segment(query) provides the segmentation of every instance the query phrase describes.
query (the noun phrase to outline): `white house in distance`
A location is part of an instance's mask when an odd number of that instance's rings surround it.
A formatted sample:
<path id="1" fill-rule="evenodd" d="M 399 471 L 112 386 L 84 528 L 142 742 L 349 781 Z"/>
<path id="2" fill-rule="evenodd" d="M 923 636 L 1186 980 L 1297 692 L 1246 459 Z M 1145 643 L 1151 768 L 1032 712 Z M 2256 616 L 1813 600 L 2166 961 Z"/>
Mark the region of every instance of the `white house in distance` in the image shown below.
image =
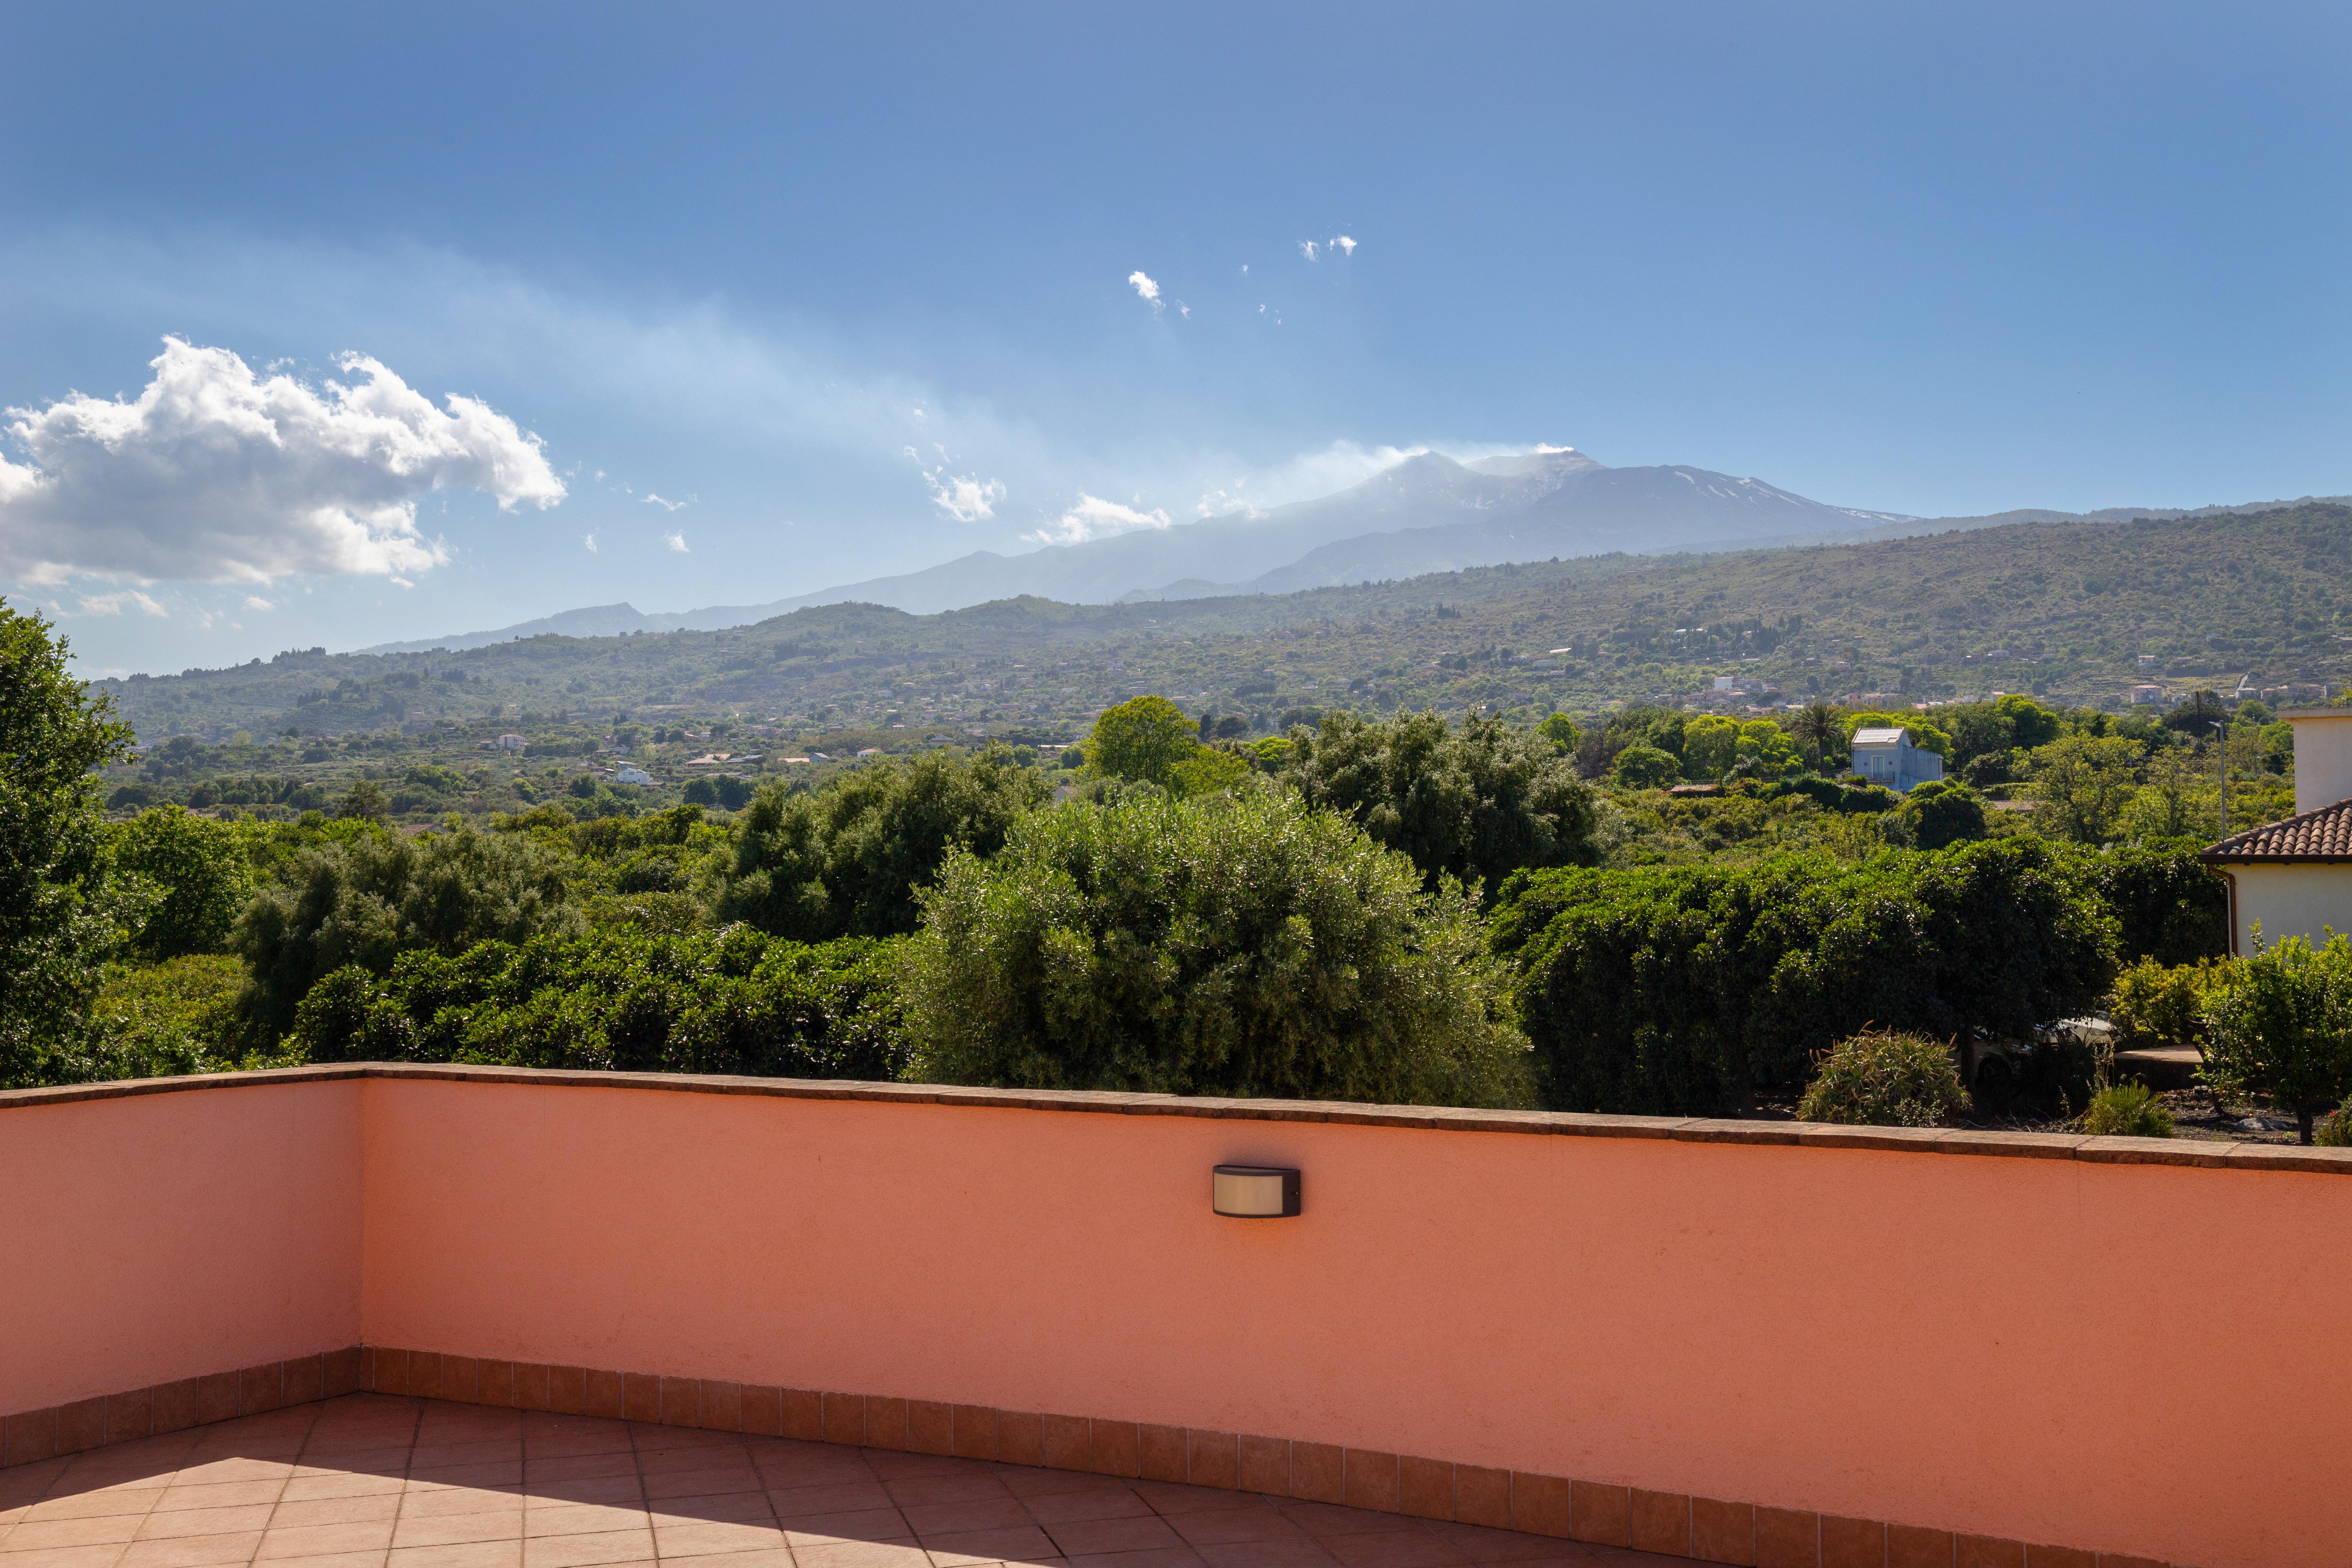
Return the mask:
<path id="1" fill-rule="evenodd" d="M 625 763 L 616 769 L 615 781 L 619 784 L 640 786 L 650 786 L 654 781 L 649 773 L 643 769 Z"/>
<path id="2" fill-rule="evenodd" d="M 1856 730 L 1851 742 L 1852 769 L 1866 781 L 1903 793 L 1919 784 L 1942 778 L 1942 758 L 1933 752 L 1913 746 L 1900 727 L 1864 727 Z"/>
<path id="3" fill-rule="evenodd" d="M 2252 929 L 2259 923 L 2265 943 L 2301 935 L 2315 944 L 2325 941 L 2328 928 L 2352 935 L 2352 709 L 2284 710 L 2279 716 L 2294 725 L 2296 816 L 2225 838 L 2202 853 L 2201 858 L 2222 876 L 2230 889 L 2231 951 L 2241 956 L 2252 952 Z"/>

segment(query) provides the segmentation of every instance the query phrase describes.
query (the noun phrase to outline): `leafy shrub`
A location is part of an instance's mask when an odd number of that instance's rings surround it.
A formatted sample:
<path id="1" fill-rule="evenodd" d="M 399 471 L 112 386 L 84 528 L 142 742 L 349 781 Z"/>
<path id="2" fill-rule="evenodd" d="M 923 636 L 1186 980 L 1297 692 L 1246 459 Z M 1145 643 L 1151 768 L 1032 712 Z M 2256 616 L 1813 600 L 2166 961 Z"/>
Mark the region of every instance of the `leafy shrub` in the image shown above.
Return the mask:
<path id="1" fill-rule="evenodd" d="M 2315 1130 L 2313 1141 L 2315 1145 L 2326 1147 L 2352 1147 L 2352 1100 L 2318 1122 Z"/>
<path id="2" fill-rule="evenodd" d="M 1947 1038 L 2031 1039 L 2040 1023 L 2088 1011 L 2112 976 L 2113 922 L 2059 856 L 2037 839 L 2021 837 L 1962 846 L 1937 853 L 1889 853 L 1857 867 L 1794 855 L 1745 868 L 1540 872 L 1512 879 L 1491 932 L 1496 951 L 1518 959 L 1517 1000 L 1547 1105 L 1566 1110 L 1712 1113 L 1745 1105 L 1759 1087 L 1801 1082 L 1817 1053 L 1872 1024 Z"/>
<path id="3" fill-rule="evenodd" d="M 1908 1032 L 1860 1033 L 1839 1042 L 1820 1057 L 1815 1075 L 1800 1102 L 1797 1114 L 1801 1121 L 1843 1124 L 1933 1127 L 1970 1108 L 1969 1097 L 1960 1083 L 1951 1049 L 1934 1039 Z"/>
<path id="4" fill-rule="evenodd" d="M 2134 1083 L 2107 1088 L 2095 1094 L 2083 1118 L 2083 1130 L 2090 1134 L 2168 1138 L 2176 1134 L 2176 1122 L 2168 1108 L 2147 1085 Z"/>
<path id="5" fill-rule="evenodd" d="M 2207 1036 L 2203 1009 L 2208 993 L 2227 980 L 2227 961 L 2167 965 L 2151 957 L 2144 958 L 2118 972 L 2106 1007 L 2115 1029 L 2118 1049 L 2201 1047 Z"/>
<path id="6" fill-rule="evenodd" d="M 2255 953 L 2231 965 L 2225 981 L 2208 994 L 2204 1013 L 2212 1038 L 2206 1050 L 2204 1076 L 2219 1095 L 2261 1090 L 2297 1116 L 2300 1142 L 2312 1143 L 2315 1114 L 2352 1095 L 2352 940 L 2336 933 L 2316 951 L 2300 936 L 2264 945 L 2257 931 Z"/>
<path id="7" fill-rule="evenodd" d="M 2197 857 L 2201 845 L 2189 841 L 2110 845 L 2103 849 L 2074 852 L 2080 872 L 2118 922 L 2119 955 L 2126 961 L 2150 957 L 2166 965 L 2178 966 L 2227 954 L 2231 946 L 2227 884 Z"/>
<path id="8" fill-rule="evenodd" d="M 855 939 L 813 946 L 778 941 L 742 926 L 717 934 L 667 935 L 624 926 L 604 928 L 586 937 L 542 935 L 520 945 L 486 942 L 455 954 L 409 952 L 382 978 L 354 964 L 331 973 L 305 997 L 287 1045 L 298 1059 L 453 1061 L 536 1067 L 876 1079 L 898 1077 L 908 1055 L 895 990 L 896 943 Z"/>
<path id="9" fill-rule="evenodd" d="M 904 763 L 890 759 L 841 776 L 819 792 L 793 794 L 780 781 L 763 786 L 738 820 L 732 864 L 724 874 L 719 909 L 722 919 L 749 921 L 764 931 L 802 941 L 821 941 L 843 935 L 904 935 L 917 924 L 916 889 L 932 883 L 953 846 L 984 856 L 994 853 L 1015 821 L 1050 798 L 1051 786 L 1037 770 L 1017 766 L 1007 750 L 992 748 L 967 760 L 938 752 Z"/>
<path id="10" fill-rule="evenodd" d="M 1937 850 L 1957 843 L 1985 837 L 1987 824 L 1986 809 L 1981 796 L 1961 783 L 1939 780 L 1919 784 L 1906 795 L 1893 816 L 1906 842 L 1921 850 Z"/>
<path id="11" fill-rule="evenodd" d="M 228 1070 L 243 1064 L 236 1024 L 236 1003 L 246 979 L 242 966 L 231 956 L 206 953 L 175 957 L 152 965 L 110 965 L 89 1009 L 90 1026 L 73 1061 L 73 1081 L 94 1081 Z"/>
<path id="12" fill-rule="evenodd" d="M 1463 1104 L 1526 1104 L 1525 1044 L 1504 1018 L 1503 976 L 1481 951 L 1475 900 L 1450 880 L 1431 893 L 1405 856 L 1383 849 L 1340 814 L 1309 811 L 1293 793 L 1265 785 L 1210 798 L 1175 800 L 1140 787 L 1115 807 L 1077 802 L 1023 819 L 993 861 L 959 851 L 925 900 L 925 920 L 906 960 L 906 1001 L 919 1044 L 918 1076 L 950 1082 Z"/>
<path id="13" fill-rule="evenodd" d="M 1333 712 L 1316 733 L 1295 732 L 1285 774 L 1311 807 L 1346 812 L 1377 844 L 1409 855 L 1431 890 L 1446 876 L 1492 890 L 1507 874 L 1521 868 L 1589 864 L 1594 859 L 1595 798 L 1570 761 L 1537 732 L 1509 728 L 1495 719 L 1472 718 L 1456 730 L 1434 713 L 1402 714 L 1381 723 Z"/>

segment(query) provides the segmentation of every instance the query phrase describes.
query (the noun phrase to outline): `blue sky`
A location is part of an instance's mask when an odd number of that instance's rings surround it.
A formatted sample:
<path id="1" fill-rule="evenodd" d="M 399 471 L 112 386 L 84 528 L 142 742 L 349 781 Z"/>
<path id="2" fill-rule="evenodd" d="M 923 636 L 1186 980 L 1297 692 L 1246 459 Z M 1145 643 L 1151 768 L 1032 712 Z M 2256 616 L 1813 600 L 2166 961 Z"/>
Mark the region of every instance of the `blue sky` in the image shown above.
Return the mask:
<path id="1" fill-rule="evenodd" d="M 2021 506 L 2183 505 L 2352 490 L 2346 179 L 2352 23 L 2341 8 L 2122 6 L 692 6 L 498 5 L 47 7 L 16 16 L 0 67 L 0 403 L 18 410 L 0 475 L 0 593 L 55 612 L 89 670 L 162 669 L 484 626 L 622 598 L 649 610 L 758 601 L 1043 538 L 1315 495 L 1365 476 L 1391 451 L 1573 445 L 1611 464 L 1691 462 L 1843 504 L 1937 516 Z M 192 426 L 72 403 L 142 397 L 168 334 L 185 343 Z M 252 456 L 251 408 L 316 427 Z M 410 454 L 389 468 L 336 444 L 389 430 Z M 373 426 L 328 385 L 371 387 Z"/>

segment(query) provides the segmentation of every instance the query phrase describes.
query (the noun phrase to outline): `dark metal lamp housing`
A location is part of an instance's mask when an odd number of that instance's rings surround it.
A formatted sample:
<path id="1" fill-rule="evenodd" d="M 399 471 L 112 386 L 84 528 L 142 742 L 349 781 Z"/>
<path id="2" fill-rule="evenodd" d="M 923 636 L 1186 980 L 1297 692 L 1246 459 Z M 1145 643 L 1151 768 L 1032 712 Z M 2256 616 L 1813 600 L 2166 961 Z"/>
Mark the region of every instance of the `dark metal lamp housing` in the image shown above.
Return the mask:
<path id="1" fill-rule="evenodd" d="M 1232 1217 L 1294 1217 L 1301 1213 L 1301 1177 L 1297 1169 L 1218 1164 L 1213 1172 L 1213 1209 L 1216 1215 Z"/>

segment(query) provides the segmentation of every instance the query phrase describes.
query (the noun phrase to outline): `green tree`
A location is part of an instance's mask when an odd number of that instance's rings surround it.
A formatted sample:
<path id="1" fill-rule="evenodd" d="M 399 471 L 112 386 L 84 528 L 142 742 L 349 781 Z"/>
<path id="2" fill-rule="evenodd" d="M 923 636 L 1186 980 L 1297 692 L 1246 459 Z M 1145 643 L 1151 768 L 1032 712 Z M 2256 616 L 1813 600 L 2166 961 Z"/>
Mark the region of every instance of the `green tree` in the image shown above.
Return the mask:
<path id="1" fill-rule="evenodd" d="M 1192 759 L 1202 748 L 1197 737 L 1198 725 L 1165 698 L 1147 694 L 1105 710 L 1097 719 L 1085 747 L 1089 771 L 1096 776 L 1151 783 L 1165 790 L 1174 788 L 1176 765 Z"/>
<path id="2" fill-rule="evenodd" d="M 1081 802 L 1024 818 L 992 861 L 958 851 L 925 900 L 925 921 L 906 955 L 908 1010 L 919 1048 L 914 1075 L 942 1082 L 1479 1105 L 1527 1103 L 1524 1043 L 1506 1019 L 1499 972 L 1483 952 L 1475 900 L 1451 881 L 1427 892 L 1409 858 L 1381 847 L 1341 815 L 1309 810 L 1294 794 L 1270 785 L 1192 801 L 1143 794 L 1113 807 Z"/>
<path id="3" fill-rule="evenodd" d="M 1538 732 L 1551 743 L 1556 752 L 1564 755 L 1574 754 L 1581 740 L 1581 731 L 1572 718 L 1566 713 L 1555 711 L 1545 718 L 1538 727 Z"/>
<path id="4" fill-rule="evenodd" d="M 1982 798 L 1963 784 L 1951 781 L 1931 781 L 1914 786 L 1892 816 L 1906 843 L 1923 850 L 1941 849 L 1953 844 L 1985 837 L 1988 820 Z"/>
<path id="5" fill-rule="evenodd" d="M 387 821 L 390 815 L 389 800 L 381 786 L 373 781 L 362 779 L 354 783 L 337 805 L 336 815 L 346 818 L 381 823 Z"/>
<path id="6" fill-rule="evenodd" d="M 1819 771 L 1846 760 L 1847 733 L 1838 709 L 1825 702 L 1810 702 L 1787 722 L 1791 735 L 1807 763 Z"/>
<path id="7" fill-rule="evenodd" d="M 1735 762 L 1740 732 L 1739 722 L 1719 715 L 1704 715 L 1691 719 L 1685 726 L 1682 753 L 1682 771 L 1685 776 L 1697 782 L 1717 781 L 1728 773 Z"/>
<path id="8" fill-rule="evenodd" d="M 1664 787 L 1680 780 L 1680 766 L 1675 756 L 1652 746 L 1634 744 L 1618 752 L 1612 766 L 1612 777 L 1622 787 L 1645 790 Z"/>
<path id="9" fill-rule="evenodd" d="M 482 833 L 461 827 L 416 839 L 374 832 L 300 850 L 255 899 L 236 926 L 232 941 L 253 977 L 244 1010 L 261 1039 L 273 1040 L 291 1024 L 296 1008 L 316 981 L 348 963 L 384 975 L 404 952 L 423 949 L 452 955 L 488 939 L 519 942 L 541 932 L 575 931 L 581 924 L 567 877 L 569 856 L 530 833 Z"/>
<path id="10" fill-rule="evenodd" d="M 2147 761 L 2145 784 L 2133 792 L 2118 820 L 2117 827 L 2134 837 L 2152 838 L 2197 837 L 2210 842 L 2222 836 L 2220 782 L 2214 771 L 2198 765 L 2189 747 L 2173 745 L 2159 748 Z"/>
<path id="11" fill-rule="evenodd" d="M 89 772 L 125 753 L 131 731 L 114 718 L 110 699 L 90 697 L 67 667 L 67 646 L 38 616 L 20 615 L 0 599 L 0 1088 L 48 1081 L 56 1068 L 55 1053 L 79 1037 L 104 954 L 119 942 L 126 910 L 120 890 L 109 887 L 99 804 Z"/>
<path id="12" fill-rule="evenodd" d="M 2256 952 L 2231 966 L 2225 979 L 2206 993 L 2204 1012 L 2210 1034 L 2202 1072 L 2218 1095 L 2262 1090 L 2296 1117 L 2300 1142 L 2311 1144 L 2315 1113 L 2335 1107 L 2352 1094 L 2352 939 L 2332 932 L 2326 945 L 2315 950 L 2300 936 L 2263 945 L 2257 931 Z"/>
<path id="13" fill-rule="evenodd" d="M 953 846 L 985 857 L 998 850 L 1014 822 L 1049 799 L 1053 787 L 1038 770 L 1017 765 L 1007 749 L 992 748 L 967 759 L 935 752 L 904 763 L 890 759 L 838 777 L 820 792 L 793 794 L 781 780 L 763 786 L 738 819 L 732 865 L 726 870 L 718 903 L 721 919 L 745 921 L 770 933 L 807 942 L 844 936 L 887 936 L 912 931 L 919 917 L 916 889 L 932 883 Z"/>
<path id="14" fill-rule="evenodd" d="M 2041 804 L 2036 824 L 2046 833 L 2084 844 L 2103 843 L 2113 837 L 2134 790 L 2140 749 L 2135 742 L 2119 736 L 2096 737 L 2079 732 L 2061 738 L 2032 752 L 2032 796 Z"/>
<path id="15" fill-rule="evenodd" d="M 116 868 L 143 880 L 155 895 L 136 929 L 132 944 L 145 956 L 159 959 L 224 951 L 232 928 L 258 883 L 247 831 L 171 805 L 147 811 L 110 832 Z"/>
<path id="16" fill-rule="evenodd" d="M 1520 868 L 1580 864 L 1592 861 L 1596 806 L 1592 790 L 1578 777 L 1573 764 L 1539 736 L 1489 718 L 1472 718 L 1455 731 L 1435 714 L 1400 714 L 1386 721 L 1370 721 L 1349 713 L 1333 713 L 1317 732 L 1295 731 L 1285 775 L 1312 807 L 1347 812 L 1379 845 L 1408 853 L 1433 889 L 1442 876 L 1492 887 Z"/>

